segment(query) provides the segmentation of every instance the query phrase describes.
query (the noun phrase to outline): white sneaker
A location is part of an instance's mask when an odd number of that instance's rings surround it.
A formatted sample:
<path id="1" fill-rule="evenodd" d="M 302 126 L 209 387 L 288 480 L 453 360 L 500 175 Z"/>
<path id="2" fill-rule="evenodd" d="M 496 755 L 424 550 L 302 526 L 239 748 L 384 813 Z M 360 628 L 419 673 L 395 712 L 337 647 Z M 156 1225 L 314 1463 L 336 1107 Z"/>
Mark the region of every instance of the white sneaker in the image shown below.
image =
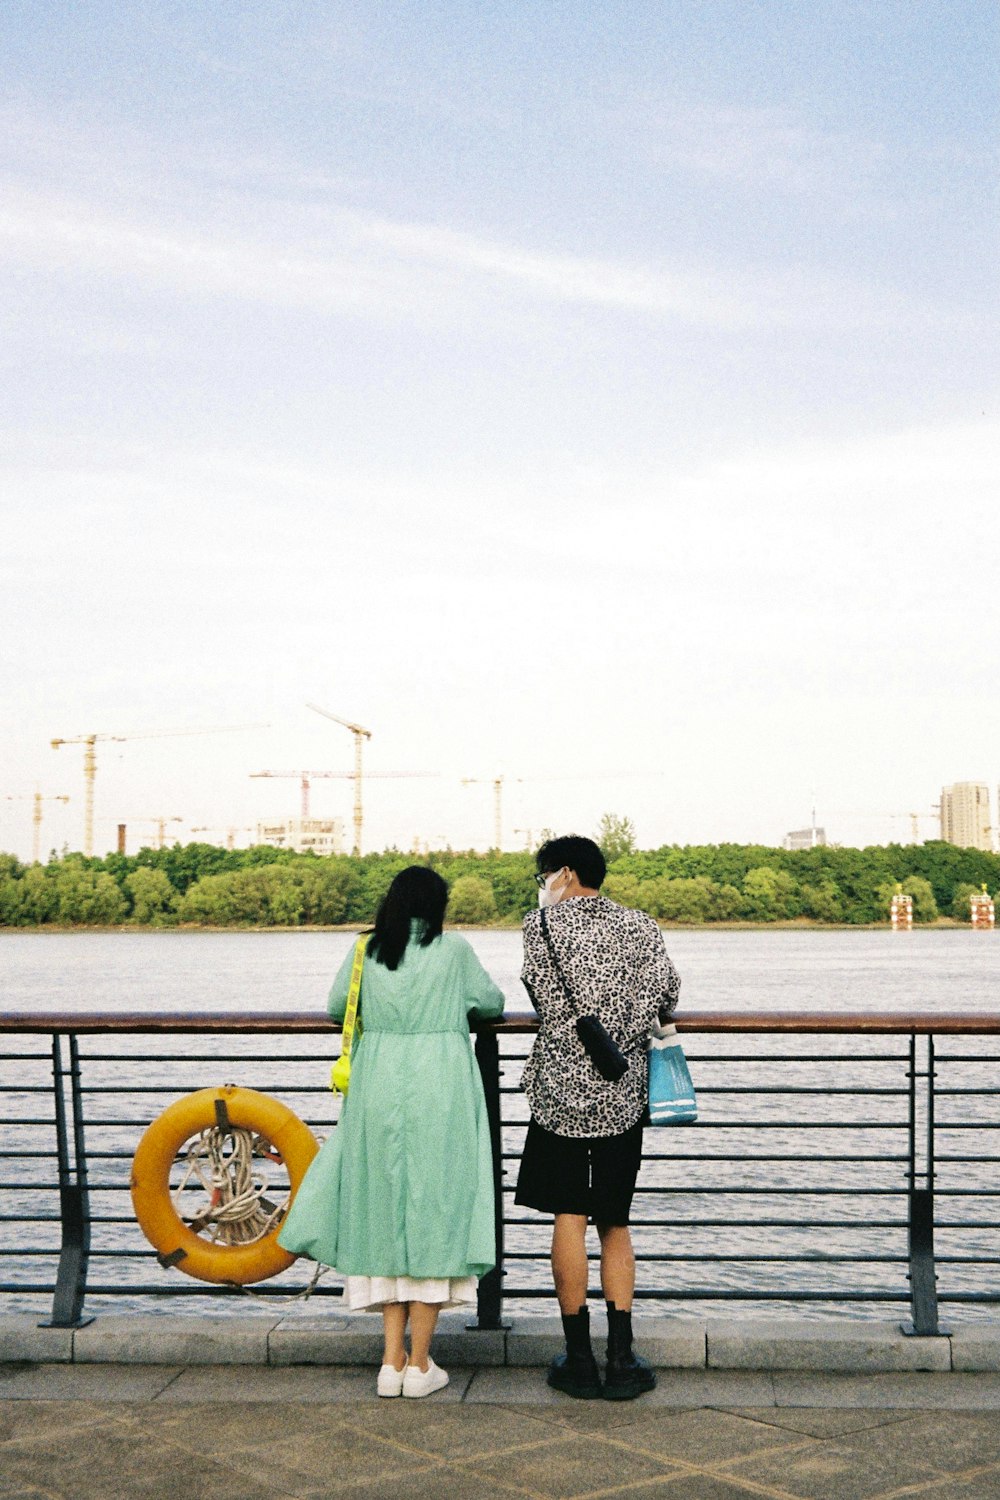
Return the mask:
<path id="1" fill-rule="evenodd" d="M 418 1398 L 426 1396 L 448 1385 L 449 1375 L 434 1363 L 433 1359 L 429 1359 L 427 1371 L 422 1371 L 413 1364 L 408 1365 L 402 1379 L 402 1397 Z"/>
<path id="2" fill-rule="evenodd" d="M 407 1360 L 402 1370 L 397 1370 L 391 1363 L 383 1364 L 380 1368 L 377 1380 L 377 1396 L 382 1397 L 399 1397 L 403 1391 L 404 1379 L 409 1366 Z"/>

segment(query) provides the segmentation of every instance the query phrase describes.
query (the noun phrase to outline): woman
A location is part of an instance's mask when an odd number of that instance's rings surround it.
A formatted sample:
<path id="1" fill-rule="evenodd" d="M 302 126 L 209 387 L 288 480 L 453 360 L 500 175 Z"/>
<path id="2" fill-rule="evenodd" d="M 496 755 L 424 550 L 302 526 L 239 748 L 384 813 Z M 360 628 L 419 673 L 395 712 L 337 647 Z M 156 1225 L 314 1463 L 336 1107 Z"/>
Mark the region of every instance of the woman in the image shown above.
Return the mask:
<path id="1" fill-rule="evenodd" d="M 328 1264 L 346 1276 L 345 1301 L 350 1310 L 382 1309 L 385 1340 L 376 1393 L 382 1396 L 422 1397 L 447 1385 L 449 1377 L 430 1358 L 430 1345 L 440 1308 L 476 1301 L 476 1279 L 494 1266 L 496 1252 L 491 1144 L 482 1085 L 469 1040 L 469 1016 L 488 1018 L 503 1014 L 504 998 L 462 936 L 441 932 L 449 893 L 443 879 L 429 868 L 414 865 L 397 874 L 378 910 L 364 961 L 359 1010 L 363 1031 L 353 1047 L 350 1088 L 337 1127 L 304 1178 L 278 1240 L 286 1249 Z M 344 1018 L 354 953 L 351 948 L 333 982 L 327 1007 L 333 1020 Z M 409 1357 L 404 1342 L 408 1323 L 412 1342 Z"/>

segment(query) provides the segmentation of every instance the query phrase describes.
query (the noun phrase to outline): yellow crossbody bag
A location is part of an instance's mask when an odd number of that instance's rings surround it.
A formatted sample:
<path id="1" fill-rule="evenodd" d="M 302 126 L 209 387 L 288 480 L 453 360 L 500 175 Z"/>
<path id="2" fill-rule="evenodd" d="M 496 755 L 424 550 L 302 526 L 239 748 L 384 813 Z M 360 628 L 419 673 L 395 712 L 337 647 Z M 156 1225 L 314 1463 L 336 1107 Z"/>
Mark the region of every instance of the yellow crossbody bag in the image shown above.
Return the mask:
<path id="1" fill-rule="evenodd" d="M 351 1066 L 350 1057 L 355 1030 L 360 1034 L 363 1026 L 357 1015 L 365 954 L 368 941 L 368 934 L 359 938 L 356 944 L 343 1025 L 341 1053 L 331 1067 L 330 1087 L 333 1092 L 339 1092 L 346 1096 L 349 1088 Z"/>

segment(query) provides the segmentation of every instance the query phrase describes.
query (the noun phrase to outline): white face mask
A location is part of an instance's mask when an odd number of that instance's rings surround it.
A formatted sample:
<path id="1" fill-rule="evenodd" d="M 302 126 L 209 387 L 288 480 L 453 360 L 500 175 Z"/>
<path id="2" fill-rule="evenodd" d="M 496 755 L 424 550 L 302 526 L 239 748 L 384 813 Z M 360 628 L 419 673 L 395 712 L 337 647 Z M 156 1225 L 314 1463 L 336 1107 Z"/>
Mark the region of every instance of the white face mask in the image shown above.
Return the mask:
<path id="1" fill-rule="evenodd" d="M 554 892 L 552 884 L 561 872 L 556 872 L 549 876 L 544 886 L 538 889 L 538 905 L 543 908 L 556 904 L 561 900 L 561 893 Z"/>

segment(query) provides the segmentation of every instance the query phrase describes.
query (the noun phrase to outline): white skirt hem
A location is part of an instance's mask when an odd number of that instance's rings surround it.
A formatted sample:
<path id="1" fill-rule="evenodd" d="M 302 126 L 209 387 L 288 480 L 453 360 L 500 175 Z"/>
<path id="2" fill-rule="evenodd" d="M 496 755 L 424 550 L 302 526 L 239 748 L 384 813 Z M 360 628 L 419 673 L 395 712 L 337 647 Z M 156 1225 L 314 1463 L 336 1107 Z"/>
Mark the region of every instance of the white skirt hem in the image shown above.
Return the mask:
<path id="1" fill-rule="evenodd" d="M 377 1310 L 388 1303 L 417 1301 L 449 1308 L 476 1303 L 478 1280 L 473 1276 L 461 1278 L 417 1279 L 406 1276 L 389 1277 L 347 1276 L 343 1300 L 350 1311 Z"/>

